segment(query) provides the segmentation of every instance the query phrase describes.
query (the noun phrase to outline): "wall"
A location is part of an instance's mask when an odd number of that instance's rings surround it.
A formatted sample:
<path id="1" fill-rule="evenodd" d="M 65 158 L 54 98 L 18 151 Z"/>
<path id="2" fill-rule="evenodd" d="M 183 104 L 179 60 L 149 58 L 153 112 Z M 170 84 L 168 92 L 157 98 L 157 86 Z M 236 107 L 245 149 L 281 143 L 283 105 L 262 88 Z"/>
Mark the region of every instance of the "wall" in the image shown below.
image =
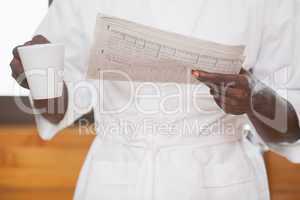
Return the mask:
<path id="1" fill-rule="evenodd" d="M 11 52 L 14 47 L 22 44 L 27 41 L 31 39 L 34 32 L 36 28 L 47 11 L 47 0 L 28 0 L 24 1 L 16 0 L 2 0 L 0 3 L 0 22 L 1 26 L 0 49 L 1 54 L 0 65 L 0 78 L 1 82 L 0 87 L 0 96 L 28 95 L 28 92 L 17 85 L 14 80 L 11 76 L 11 71 L 9 66 L 12 56 Z"/>

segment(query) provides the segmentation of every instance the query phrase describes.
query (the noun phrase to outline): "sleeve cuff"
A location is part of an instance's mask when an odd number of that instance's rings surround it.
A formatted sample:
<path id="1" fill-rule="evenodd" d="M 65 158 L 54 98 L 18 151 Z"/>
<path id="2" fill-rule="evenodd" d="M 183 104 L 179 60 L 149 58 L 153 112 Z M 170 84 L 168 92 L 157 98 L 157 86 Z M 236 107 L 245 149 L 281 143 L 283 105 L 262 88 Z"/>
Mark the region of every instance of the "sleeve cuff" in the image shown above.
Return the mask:
<path id="1" fill-rule="evenodd" d="M 300 90 L 292 89 L 294 90 L 286 89 L 277 89 L 276 91 L 279 95 L 287 100 L 293 107 L 297 115 L 298 119 L 299 127 L 300 125 L 300 94 Z"/>
<path id="2" fill-rule="evenodd" d="M 300 141 L 298 141 L 292 144 L 285 143 L 275 144 L 271 144 L 273 143 L 268 144 L 271 150 L 280 155 L 288 159 L 290 162 L 300 164 Z"/>
<path id="3" fill-rule="evenodd" d="M 83 115 L 89 112 L 92 108 L 90 91 L 86 88 L 81 87 L 80 84 L 74 87 L 74 84 L 70 83 L 66 83 L 66 85 L 68 89 L 68 107 L 65 115 L 63 119 L 60 123 L 56 124 L 51 123 L 40 114 L 38 112 L 34 107 L 32 100 L 32 98 L 30 97 L 33 110 L 36 124 L 40 137 L 44 140 L 51 140 L 58 132 L 71 125 L 78 119 Z"/>
<path id="4" fill-rule="evenodd" d="M 275 153 L 284 157 L 293 163 L 300 163 L 300 141 L 298 141 L 292 144 L 288 143 L 277 143 L 279 144 L 271 143 L 266 143 L 258 134 L 255 127 L 254 126 L 250 120 L 249 118 L 248 121 L 247 126 L 252 135 L 256 135 L 255 136 L 253 140 L 251 140 L 252 144 L 254 139 L 254 144 L 257 144 L 262 147 L 264 151 L 269 151 L 269 150 Z"/>

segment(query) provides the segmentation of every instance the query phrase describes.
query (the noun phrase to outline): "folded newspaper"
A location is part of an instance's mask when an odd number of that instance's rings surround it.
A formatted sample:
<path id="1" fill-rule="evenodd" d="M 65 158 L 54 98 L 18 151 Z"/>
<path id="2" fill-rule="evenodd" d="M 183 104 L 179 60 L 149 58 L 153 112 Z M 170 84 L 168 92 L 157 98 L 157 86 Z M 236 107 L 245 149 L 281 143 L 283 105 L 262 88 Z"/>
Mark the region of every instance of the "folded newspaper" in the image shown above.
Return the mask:
<path id="1" fill-rule="evenodd" d="M 209 72 L 228 74 L 236 74 L 240 72 L 244 59 L 243 55 L 245 46 L 232 46 L 215 43 L 164 31 L 125 20 L 100 14 L 97 16 L 94 43 L 91 49 L 87 79 L 99 79 L 121 81 L 160 82 L 191 83 L 198 83 L 191 75 L 191 69 L 197 69 Z"/>

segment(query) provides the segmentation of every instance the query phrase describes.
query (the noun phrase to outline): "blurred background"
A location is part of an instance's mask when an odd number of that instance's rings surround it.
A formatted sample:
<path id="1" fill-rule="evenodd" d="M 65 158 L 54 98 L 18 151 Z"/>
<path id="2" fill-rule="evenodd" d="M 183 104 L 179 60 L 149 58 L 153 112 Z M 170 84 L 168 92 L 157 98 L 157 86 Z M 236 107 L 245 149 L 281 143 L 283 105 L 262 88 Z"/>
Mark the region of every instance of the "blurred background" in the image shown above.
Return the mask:
<path id="1" fill-rule="evenodd" d="M 17 45 L 22 44 L 30 39 L 32 34 L 47 11 L 49 3 L 48 0 L 28 0 L 24 1 L 16 0 L 2 0 L 0 8 L 0 24 L 5 26 L 1 28 L 0 47 L 0 78 L 1 82 L 0 87 L 0 200 L 51 200 L 67 200 L 72 198 L 76 182 L 82 163 L 94 136 L 92 135 L 80 135 L 76 124 L 60 133 L 55 139 L 47 142 L 40 139 L 35 128 L 33 117 L 19 110 L 14 101 L 15 97 L 22 100 L 25 104 L 29 105 L 27 96 L 28 92 L 17 85 L 10 75 L 11 73 L 9 64 L 12 57 L 11 50 Z M 280 157 L 271 153 L 266 153 L 265 158 L 270 184 L 272 200 L 300 200 L 300 165 L 295 165 Z M 88 123 L 92 123 L 92 114 L 85 116 L 80 120 L 87 120 Z"/>

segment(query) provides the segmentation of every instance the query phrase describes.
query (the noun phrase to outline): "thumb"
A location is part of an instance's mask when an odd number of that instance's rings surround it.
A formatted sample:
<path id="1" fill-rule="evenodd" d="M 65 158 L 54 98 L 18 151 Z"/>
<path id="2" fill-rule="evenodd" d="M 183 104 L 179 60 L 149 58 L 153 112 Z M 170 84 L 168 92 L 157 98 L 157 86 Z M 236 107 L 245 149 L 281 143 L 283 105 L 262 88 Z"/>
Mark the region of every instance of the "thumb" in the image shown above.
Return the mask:
<path id="1" fill-rule="evenodd" d="M 51 42 L 48 40 L 48 39 L 41 35 L 37 35 L 33 37 L 32 40 L 32 44 L 46 44 Z"/>

